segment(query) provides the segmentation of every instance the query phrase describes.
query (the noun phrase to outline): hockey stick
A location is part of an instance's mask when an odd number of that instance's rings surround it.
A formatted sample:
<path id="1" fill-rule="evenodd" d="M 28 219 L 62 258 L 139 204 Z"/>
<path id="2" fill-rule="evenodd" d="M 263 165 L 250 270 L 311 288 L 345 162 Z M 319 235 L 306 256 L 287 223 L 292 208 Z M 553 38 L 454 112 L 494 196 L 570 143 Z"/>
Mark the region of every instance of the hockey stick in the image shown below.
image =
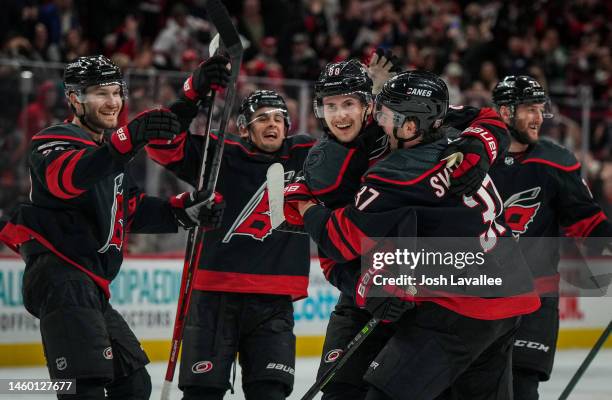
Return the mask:
<path id="1" fill-rule="evenodd" d="M 284 186 L 285 182 L 284 175 L 284 169 L 281 163 L 275 163 L 269 167 L 266 175 L 268 192 L 268 201 L 271 225 L 271 229 L 286 233 L 308 235 L 303 226 L 292 225 L 286 222 L 284 211 Z"/>
<path id="2" fill-rule="evenodd" d="M 604 330 L 580 366 L 563 391 L 558 400 L 566 400 L 592 361 L 608 338 L 612 329 L 612 319 Z"/>
<path id="3" fill-rule="evenodd" d="M 340 369 L 348 360 L 375 328 L 379 324 L 380 320 L 376 318 L 372 318 L 349 343 L 340 356 L 341 358 L 336 362 L 334 366 L 324 373 L 306 393 L 300 400 L 312 400 L 331 380 Z"/>
<path id="4" fill-rule="evenodd" d="M 275 229 L 285 221 L 284 210 L 284 168 L 282 164 L 278 163 L 274 163 L 268 168 L 266 176 L 267 181 L 266 181 L 268 192 L 268 200 L 271 225 L 271 229 Z"/>
<path id="5" fill-rule="evenodd" d="M 236 84 L 242 58 L 243 50 L 239 36 L 226 9 L 220 0 L 207 0 L 205 7 L 210 20 L 215 26 L 230 58 L 231 70 L 231 79 L 228 85 L 226 98 L 218 133 L 218 143 L 214 151 L 209 172 L 209 176 L 205 191 L 206 197 L 212 200 L 214 196 L 216 184 L 218 178 L 224 144 L 225 131 L 231 113 L 236 91 Z M 189 231 L 189 233 L 181 282 L 180 297 L 178 301 L 169 359 L 161 394 L 161 400 L 168 400 L 173 379 L 183 334 L 185 319 L 188 312 L 194 278 L 197 270 L 204 231 L 200 226 Z M 206 167 L 209 140 L 208 135 L 204 147 L 203 156 L 198 185 L 198 190 L 202 190 L 204 183 L 204 175 Z M 210 135 L 213 105 L 211 100 L 209 108 L 206 134 Z M 199 243 L 200 245 L 196 255 L 196 247 Z"/>

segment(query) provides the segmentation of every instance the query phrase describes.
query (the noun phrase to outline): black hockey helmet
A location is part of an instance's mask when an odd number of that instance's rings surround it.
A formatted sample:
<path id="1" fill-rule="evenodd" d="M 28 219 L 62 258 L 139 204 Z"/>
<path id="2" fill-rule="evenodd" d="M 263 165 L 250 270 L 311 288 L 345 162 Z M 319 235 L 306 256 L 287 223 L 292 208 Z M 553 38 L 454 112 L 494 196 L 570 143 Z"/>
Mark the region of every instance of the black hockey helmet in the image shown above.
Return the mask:
<path id="1" fill-rule="evenodd" d="M 516 76 L 511 75 L 506 77 L 495 86 L 492 96 L 494 104 L 498 107 L 505 106 L 513 107 L 522 104 L 540 104 L 542 103 L 546 105 L 543 115 L 544 118 L 552 118 L 552 115 L 549 98 L 545 90 L 537 80 L 532 77 L 526 75 Z"/>
<path id="2" fill-rule="evenodd" d="M 240 106 L 236 123 L 239 128 L 245 128 L 252 122 L 251 117 L 256 110 L 263 107 L 271 107 L 282 113 L 284 120 L 287 133 L 291 125 L 291 122 L 287 106 L 283 97 L 276 92 L 271 90 L 256 90 L 245 97 Z"/>
<path id="3" fill-rule="evenodd" d="M 324 119 L 323 110 L 323 98 L 329 96 L 355 94 L 365 104 L 369 103 L 372 99 L 372 90 L 373 84 L 372 80 L 369 76 L 366 68 L 362 63 L 355 59 L 327 64 L 315 84 L 314 95 L 314 108 L 315 116 L 320 119 Z"/>
<path id="4" fill-rule="evenodd" d="M 84 101 L 85 90 L 89 87 L 94 86 L 119 85 L 121 89 L 121 94 L 124 101 L 127 97 L 127 88 L 120 68 L 109 59 L 101 54 L 94 56 L 88 56 L 80 57 L 66 65 L 64 72 L 64 80 L 65 92 L 67 96 L 72 92 L 76 93 L 80 101 Z"/>
<path id="5" fill-rule="evenodd" d="M 417 130 L 421 135 L 441 126 L 443 119 L 447 113 L 449 102 L 449 95 L 447 86 L 441 78 L 431 72 L 420 70 L 402 72 L 387 81 L 376 98 L 376 104 L 374 118 L 380 123 L 386 116 L 381 110 L 384 105 L 393 112 L 393 124 L 394 128 L 400 128 L 408 118 L 417 122 Z"/>

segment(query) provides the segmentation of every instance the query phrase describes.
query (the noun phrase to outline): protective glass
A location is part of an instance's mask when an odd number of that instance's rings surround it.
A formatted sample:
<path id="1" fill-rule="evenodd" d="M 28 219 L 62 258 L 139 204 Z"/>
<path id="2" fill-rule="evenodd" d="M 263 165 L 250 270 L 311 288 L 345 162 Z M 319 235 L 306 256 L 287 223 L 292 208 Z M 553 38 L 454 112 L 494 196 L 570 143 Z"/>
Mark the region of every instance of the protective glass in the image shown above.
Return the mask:
<path id="1" fill-rule="evenodd" d="M 95 92 L 95 87 L 106 87 L 115 85 L 119 86 L 120 91 L 119 91 L 121 99 L 125 102 L 128 97 L 127 84 L 122 80 L 117 81 L 105 82 L 98 85 L 88 87 L 84 89 L 78 90 L 66 90 L 67 93 L 74 91 L 77 95 L 78 100 L 82 103 L 86 103 L 92 101 L 93 99 L 91 94 Z M 110 92 L 108 92 L 108 96 L 110 96 Z"/>
<path id="2" fill-rule="evenodd" d="M 381 126 L 387 126 L 402 127 L 406 120 L 406 116 L 395 111 L 377 102 L 374 114 L 374 120 Z"/>
<path id="3" fill-rule="evenodd" d="M 539 102 L 527 103 L 518 104 L 521 105 L 528 111 L 533 112 L 540 112 L 543 119 L 550 119 L 554 117 L 553 108 L 550 99 L 548 99 L 543 103 Z"/>
<path id="4" fill-rule="evenodd" d="M 244 125 L 246 126 L 250 125 L 256 122 L 267 122 L 272 120 L 277 123 L 285 123 L 287 116 L 287 111 L 283 109 L 279 108 L 268 110 L 260 114 Z"/>
<path id="5" fill-rule="evenodd" d="M 323 99 L 315 100 L 313 103 L 314 112 L 316 117 L 321 119 L 332 118 L 339 114 L 349 114 L 362 113 L 364 105 L 362 99 L 365 98 L 368 103 L 372 96 L 361 91 L 353 91 L 345 93 L 326 96 L 323 98 L 335 96 L 346 96 L 355 101 L 349 102 L 343 100 L 332 103 L 324 103 Z"/>

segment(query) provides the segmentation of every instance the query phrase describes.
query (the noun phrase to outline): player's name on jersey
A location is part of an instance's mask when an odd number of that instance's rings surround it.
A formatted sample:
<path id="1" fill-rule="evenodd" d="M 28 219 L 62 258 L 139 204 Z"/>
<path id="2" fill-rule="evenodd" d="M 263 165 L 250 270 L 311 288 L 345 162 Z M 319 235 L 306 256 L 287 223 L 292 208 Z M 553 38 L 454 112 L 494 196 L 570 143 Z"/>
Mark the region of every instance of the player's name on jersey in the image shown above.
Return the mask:
<path id="1" fill-rule="evenodd" d="M 400 275 L 396 277 L 386 277 L 379 275 L 375 275 L 373 282 L 376 285 L 386 286 L 386 285 L 407 287 L 412 286 L 502 286 L 503 282 L 502 278 L 498 277 L 493 278 L 484 274 L 473 277 L 461 277 L 452 275 L 446 276 L 442 274 L 438 276 L 432 276 L 422 275 L 417 277 L 409 275 Z"/>

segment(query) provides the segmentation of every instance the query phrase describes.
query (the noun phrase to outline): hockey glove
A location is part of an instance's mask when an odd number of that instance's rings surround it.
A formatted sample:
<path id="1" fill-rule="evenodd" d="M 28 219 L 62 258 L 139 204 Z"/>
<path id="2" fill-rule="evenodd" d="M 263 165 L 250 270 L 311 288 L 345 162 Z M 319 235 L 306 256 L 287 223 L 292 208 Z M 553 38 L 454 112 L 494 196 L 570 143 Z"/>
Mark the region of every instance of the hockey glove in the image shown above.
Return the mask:
<path id="1" fill-rule="evenodd" d="M 170 203 L 175 217 L 177 221 L 183 228 L 188 229 L 198 226 L 201 226 L 207 229 L 215 229 L 220 227 L 225 206 L 225 202 L 221 194 L 215 192 L 214 200 L 210 201 L 206 197 L 203 190 L 198 192 L 185 192 L 171 198 Z"/>
<path id="2" fill-rule="evenodd" d="M 486 151 L 484 143 L 479 139 L 475 137 L 462 137 L 451 143 L 441 155 L 441 159 L 447 161 L 447 167 L 457 166 L 452 173 L 450 192 L 457 195 L 473 196 L 481 186 L 484 179 L 490 167 L 489 157 Z"/>
<path id="3" fill-rule="evenodd" d="M 165 109 L 155 109 L 142 112 L 135 117 L 126 125 L 111 133 L 109 142 L 113 150 L 121 156 L 127 155 L 132 156 L 150 141 L 156 139 L 167 140 L 171 140 L 180 133 L 180 124 L 175 114 Z"/>
<path id="4" fill-rule="evenodd" d="M 299 206 L 301 202 L 315 201 L 314 195 L 310 191 L 306 184 L 302 182 L 294 182 L 285 187 L 284 192 L 284 213 L 286 222 L 290 225 L 294 225 L 302 228 L 304 224 L 303 216 L 299 213 Z"/>
<path id="5" fill-rule="evenodd" d="M 365 309 L 374 317 L 379 319 L 383 322 L 395 322 L 401 318 L 404 313 L 414 307 L 414 302 L 401 299 L 409 294 L 397 286 L 382 284 L 383 280 L 379 278 L 376 280 L 377 284 L 374 283 L 376 276 L 385 277 L 397 277 L 397 274 L 393 274 L 385 267 L 378 269 L 371 267 L 365 271 L 359 276 L 356 287 L 355 300 L 356 305 L 360 308 Z"/>
<path id="6" fill-rule="evenodd" d="M 382 89 L 383 84 L 397 73 L 401 71 L 401 66 L 399 58 L 393 55 L 390 50 L 385 51 L 383 48 L 377 48 L 375 53 L 372 56 L 368 65 L 368 74 L 373 82 L 372 94 L 375 95 L 379 93 Z"/>
<path id="7" fill-rule="evenodd" d="M 203 98 L 212 90 L 218 91 L 227 87 L 231 74 L 227 66 L 230 62 L 226 57 L 215 55 L 199 65 L 188 78 L 183 85 L 183 89 L 182 96 L 194 102 Z"/>

